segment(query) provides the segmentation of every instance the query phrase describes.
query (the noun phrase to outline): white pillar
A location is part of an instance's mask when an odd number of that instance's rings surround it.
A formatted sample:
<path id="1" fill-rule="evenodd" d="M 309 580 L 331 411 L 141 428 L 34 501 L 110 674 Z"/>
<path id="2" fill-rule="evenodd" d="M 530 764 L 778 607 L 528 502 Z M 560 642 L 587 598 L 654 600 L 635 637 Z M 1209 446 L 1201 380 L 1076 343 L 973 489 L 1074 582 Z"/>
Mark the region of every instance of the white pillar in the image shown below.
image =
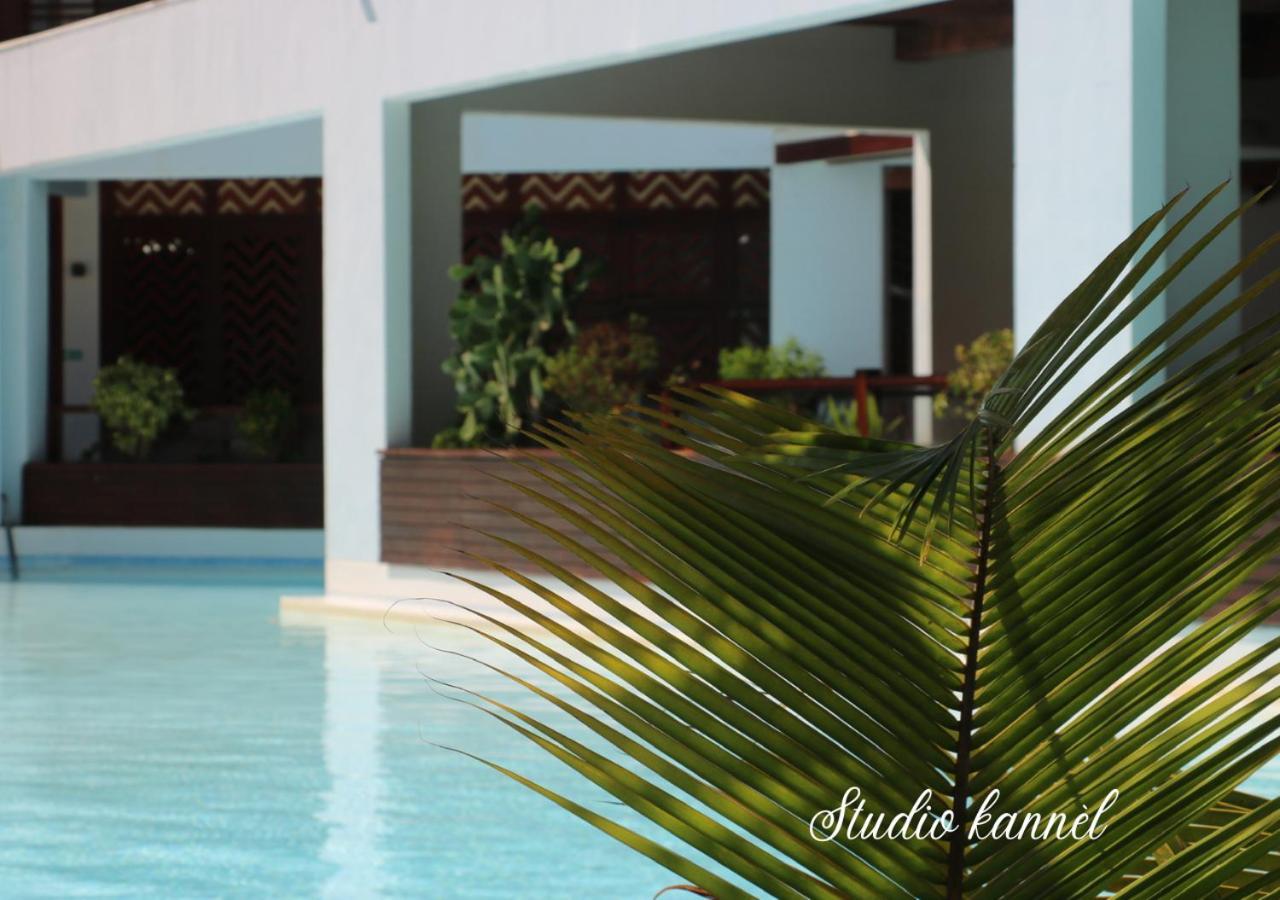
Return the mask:
<path id="1" fill-rule="evenodd" d="M 933 191 L 931 137 L 925 130 L 914 134 L 912 153 L 912 356 L 913 375 L 934 375 L 933 316 L 934 302 L 933 279 Z M 923 445 L 933 442 L 933 401 L 930 395 L 921 395 L 913 402 L 913 441 Z"/>
<path id="2" fill-rule="evenodd" d="M 0 179 L 0 488 L 8 498 L 13 519 L 21 517 L 22 469 L 25 462 L 43 458 L 45 451 L 48 379 L 48 201 L 44 185 L 26 178 Z"/>
<path id="3" fill-rule="evenodd" d="M 1215 0 L 1015 0 L 1015 156 L 1014 325 L 1021 345 L 1048 314 L 1125 235 L 1176 191 L 1187 185 L 1200 195 L 1239 168 L 1238 4 Z M 1079 384 L 1086 385 L 1212 276 L 1227 268 L 1239 256 L 1238 230 L 1232 229 L 1211 248 L 1188 278 L 1081 374 Z M 1206 214 L 1207 219 L 1233 207 L 1235 193 L 1227 190 Z M 1066 397 L 1045 414 L 1061 409 Z"/>
<path id="4" fill-rule="evenodd" d="M 410 188 L 408 106 L 373 99 L 344 97 L 324 112 L 324 344 L 325 509 L 327 581 L 333 581 L 333 566 L 348 562 L 371 564 L 379 560 L 379 450 L 409 443 L 411 419 L 410 324 Z"/>

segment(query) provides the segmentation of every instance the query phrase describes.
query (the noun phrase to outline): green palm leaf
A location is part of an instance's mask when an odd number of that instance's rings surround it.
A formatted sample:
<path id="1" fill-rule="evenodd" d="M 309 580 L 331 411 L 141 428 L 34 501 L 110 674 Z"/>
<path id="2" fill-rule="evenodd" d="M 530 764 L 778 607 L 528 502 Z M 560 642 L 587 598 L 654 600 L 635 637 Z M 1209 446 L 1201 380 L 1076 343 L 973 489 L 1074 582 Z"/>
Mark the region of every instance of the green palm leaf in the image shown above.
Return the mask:
<path id="1" fill-rule="evenodd" d="M 1280 278 L 1274 272 L 1231 299 L 1221 295 L 1274 241 L 1248 254 L 1062 407 L 1059 399 L 1086 365 L 1125 330 L 1249 204 L 1215 224 L 1160 272 L 1156 269 L 1221 186 L 1178 219 L 1171 218 L 1177 197 L 1118 246 L 1035 332 L 965 430 L 944 445 L 927 448 L 843 435 L 775 407 L 723 390 L 682 391 L 667 408 L 546 425 L 536 435 L 561 461 L 533 468 L 534 485 L 510 482 L 548 513 L 507 512 L 579 561 L 572 571 L 536 549 L 495 537 L 540 576 L 479 558 L 558 613 L 554 615 L 508 591 L 462 577 L 528 622 L 525 628 L 482 614 L 473 629 L 560 689 L 559 693 L 497 668 L 574 721 L 609 753 L 517 708 L 463 692 L 477 705 L 721 868 L 719 873 L 517 774 L 489 763 L 714 896 L 845 897 L 1188 897 L 1265 895 L 1280 886 L 1280 800 L 1262 801 L 1237 789 L 1280 748 L 1280 639 L 1241 651 L 1255 627 L 1280 610 L 1280 578 L 1249 591 L 1251 575 L 1280 551 L 1280 465 L 1280 316 L 1215 346 L 1213 330 Z M 838 804 L 850 786 L 859 787 L 868 811 L 905 812 L 926 789 L 933 812 L 950 810 L 957 827 L 943 838 L 812 837 L 811 817 Z M 1097 807 L 1112 789 L 1120 792 L 1100 834 L 1090 838 L 971 837 L 968 826 L 998 790 L 998 810 L 1074 816 Z"/>

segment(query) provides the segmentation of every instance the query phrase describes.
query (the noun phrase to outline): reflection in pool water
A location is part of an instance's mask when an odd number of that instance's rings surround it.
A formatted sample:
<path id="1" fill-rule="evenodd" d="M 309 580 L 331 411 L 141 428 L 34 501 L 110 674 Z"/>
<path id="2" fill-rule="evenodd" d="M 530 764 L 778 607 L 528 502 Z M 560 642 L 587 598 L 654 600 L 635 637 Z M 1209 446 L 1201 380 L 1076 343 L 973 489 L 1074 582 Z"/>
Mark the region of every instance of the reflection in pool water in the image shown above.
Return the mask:
<path id="1" fill-rule="evenodd" d="M 428 649 L 411 626 L 341 618 L 276 621 L 279 593 L 317 588 L 274 578 L 274 585 L 29 581 L 0 590 L 0 896 L 116 896 L 545 897 L 650 897 L 674 877 L 480 764 L 431 745 L 435 741 L 476 749 L 614 815 L 620 808 L 507 728 L 430 690 L 420 671 L 539 706 L 475 664 Z M 451 646 L 483 655 L 481 643 L 450 634 Z"/>
<path id="2" fill-rule="evenodd" d="M 479 638 L 358 619 L 276 617 L 278 594 L 317 588 L 284 569 L 233 587 L 213 579 L 141 583 L 100 573 L 89 581 L 39 580 L 0 586 L 0 891 L 5 896 L 85 896 L 571 897 L 646 898 L 677 879 L 495 772 L 431 744 L 436 741 L 479 751 L 652 835 L 656 832 L 505 727 L 430 690 L 421 672 L 518 701 L 523 709 L 549 714 L 545 704 L 471 661 L 431 651 L 426 641 L 493 658 Z M 1273 766 L 1250 786 L 1269 795 L 1280 793 L 1280 774 Z"/>

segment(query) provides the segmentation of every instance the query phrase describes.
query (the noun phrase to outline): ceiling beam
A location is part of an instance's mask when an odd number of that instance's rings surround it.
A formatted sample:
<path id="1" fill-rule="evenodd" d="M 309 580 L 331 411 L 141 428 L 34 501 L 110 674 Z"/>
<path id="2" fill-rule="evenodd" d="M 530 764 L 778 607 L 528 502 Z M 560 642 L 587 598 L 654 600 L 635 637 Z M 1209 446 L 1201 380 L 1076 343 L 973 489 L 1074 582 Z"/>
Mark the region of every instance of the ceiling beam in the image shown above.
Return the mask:
<path id="1" fill-rule="evenodd" d="M 1013 40 L 1013 8 L 1011 0 L 950 0 L 849 22 L 850 25 L 880 25 L 893 27 L 895 32 L 895 57 L 900 61 L 925 61 L 965 53 L 1011 47 Z"/>
<path id="2" fill-rule="evenodd" d="M 865 156 L 898 155 L 911 152 L 914 140 L 911 136 L 884 135 L 844 134 L 830 137 L 777 144 L 775 151 L 775 161 L 779 164 L 786 164 L 822 160 L 846 159 Z"/>

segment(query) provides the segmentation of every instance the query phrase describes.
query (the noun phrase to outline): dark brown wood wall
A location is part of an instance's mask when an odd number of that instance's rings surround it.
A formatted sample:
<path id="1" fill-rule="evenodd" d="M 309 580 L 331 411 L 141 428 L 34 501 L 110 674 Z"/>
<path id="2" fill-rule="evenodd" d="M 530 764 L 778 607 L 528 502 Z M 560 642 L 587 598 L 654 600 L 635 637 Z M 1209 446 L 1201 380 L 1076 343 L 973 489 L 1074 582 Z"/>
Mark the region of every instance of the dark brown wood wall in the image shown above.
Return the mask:
<path id="1" fill-rule="evenodd" d="M 101 320 L 101 359 L 106 363 L 126 354 L 150 363 L 177 369 L 189 403 L 196 406 L 236 405 L 254 388 L 283 387 L 301 404 L 321 403 L 322 345 L 321 184 L 319 179 L 248 179 L 104 182 L 101 209 L 102 275 Z"/>
<path id="2" fill-rule="evenodd" d="M 322 528 L 324 523 L 322 465 L 304 464 L 30 463 L 24 467 L 24 523 L 34 525 L 185 526 L 285 528 Z"/>
<path id="3" fill-rule="evenodd" d="M 469 551 L 528 572 L 536 568 L 520 555 L 478 532 L 486 532 L 518 543 L 581 575 L 588 571 L 576 556 L 531 526 L 493 505 L 497 503 L 563 530 L 599 552 L 605 552 L 595 542 L 502 479 L 537 488 L 544 483 L 521 466 L 521 462 L 545 466 L 555 458 L 546 451 L 530 451 L 517 454 L 508 451 L 403 449 L 386 451 L 381 464 L 381 557 L 384 562 L 449 570 L 487 567 L 465 555 Z"/>
<path id="4" fill-rule="evenodd" d="M 588 259 L 603 264 L 573 317 L 583 326 L 605 321 L 625 322 L 631 312 L 644 316 L 660 347 L 660 375 L 678 369 L 703 376 L 714 373 L 719 349 L 747 343 L 768 344 L 770 234 L 768 169 L 627 172 L 532 173 L 499 175 L 469 174 L 462 183 L 464 258 L 470 261 L 480 254 L 498 256 L 501 234 L 517 222 L 526 206 L 537 206 L 545 229 L 564 247 L 579 247 Z"/>

